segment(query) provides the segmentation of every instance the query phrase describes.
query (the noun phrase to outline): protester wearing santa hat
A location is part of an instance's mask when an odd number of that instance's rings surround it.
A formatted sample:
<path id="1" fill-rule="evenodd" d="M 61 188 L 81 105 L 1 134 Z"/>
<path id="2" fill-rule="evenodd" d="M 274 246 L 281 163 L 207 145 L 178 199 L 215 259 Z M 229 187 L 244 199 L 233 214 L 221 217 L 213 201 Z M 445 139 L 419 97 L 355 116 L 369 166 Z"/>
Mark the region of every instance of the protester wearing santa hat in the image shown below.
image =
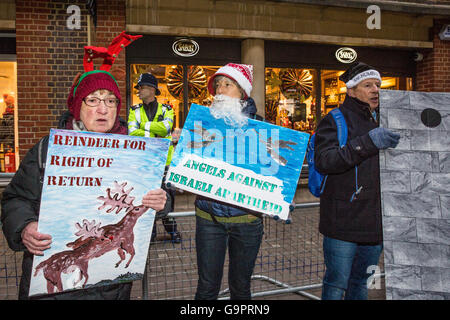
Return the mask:
<path id="1" fill-rule="evenodd" d="M 2 213 L 1 218 L 3 232 L 11 249 L 15 251 L 23 251 L 22 272 L 19 290 L 19 299 L 23 300 L 28 299 L 28 293 L 30 284 L 33 255 L 42 255 L 44 251 L 50 248 L 52 240 L 51 235 L 38 232 L 38 220 L 44 170 L 38 163 L 45 163 L 46 159 L 49 137 L 46 136 L 28 151 L 11 181 L 4 191 L 1 204 Z M 79 74 L 74 81 L 67 102 L 68 110 L 61 116 L 59 128 L 64 129 L 105 133 L 127 134 L 126 122 L 120 119 L 119 114 L 122 103 L 120 92 L 114 77 L 105 63 L 110 65 L 112 56 L 119 53 L 114 48 L 122 48 L 139 36 L 130 36 L 123 33 L 114 39 L 112 45 L 113 51 L 107 56 L 101 70 L 87 70 L 83 75 Z M 128 282 L 47 295 L 37 298 L 56 300 L 91 300 L 95 299 L 108 300 L 129 300 L 131 291 L 132 283 Z M 148 192 L 142 199 L 142 204 L 158 211 L 168 211 L 171 206 L 171 199 L 164 190 L 160 188 Z M 95 54 L 95 48 L 89 46 L 85 58 L 85 62 L 92 63 L 92 58 Z M 104 48 L 99 48 L 99 52 L 104 54 Z"/>
<path id="2" fill-rule="evenodd" d="M 222 280 L 224 263 L 227 247 L 229 252 L 229 268 L 228 279 L 231 300 L 244 299 L 251 299 L 251 277 L 262 238 L 263 230 L 262 218 L 258 214 L 242 208 L 203 197 L 199 195 L 195 201 L 196 217 L 196 246 L 198 271 L 199 279 L 195 299 L 200 300 L 217 300 Z M 252 88 L 253 75 L 251 65 L 230 63 L 220 68 L 209 80 L 208 87 L 209 93 L 215 97 L 210 109 L 212 115 L 217 118 L 221 118 L 231 126 L 241 126 L 245 124 L 248 118 L 256 118 L 256 106 L 250 95 Z"/>
<path id="3" fill-rule="evenodd" d="M 379 126 L 379 91 L 382 79 L 379 72 L 366 64 L 359 62 L 352 65 L 339 79 L 346 84 L 347 90 L 345 101 L 340 107 L 348 128 L 348 138 L 345 146 L 339 147 L 336 123 L 331 115 L 326 115 L 317 127 L 315 142 L 315 164 L 318 171 L 328 176 L 324 190 L 320 198 L 320 216 L 319 231 L 324 235 L 323 246 L 326 270 L 323 281 L 322 292 L 322 300 L 339 300 L 343 298 L 350 300 L 367 299 L 368 291 L 367 280 L 377 265 L 382 249 L 382 227 L 381 222 L 379 150 L 396 147 L 400 138 L 399 134 Z"/>

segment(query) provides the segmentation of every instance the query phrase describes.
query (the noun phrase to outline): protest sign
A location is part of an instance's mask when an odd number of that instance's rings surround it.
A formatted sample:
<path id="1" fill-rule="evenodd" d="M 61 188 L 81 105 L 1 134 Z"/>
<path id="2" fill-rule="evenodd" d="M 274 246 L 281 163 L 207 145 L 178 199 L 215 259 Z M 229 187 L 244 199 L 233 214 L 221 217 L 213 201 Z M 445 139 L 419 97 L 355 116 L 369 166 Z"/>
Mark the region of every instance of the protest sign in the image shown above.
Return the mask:
<path id="1" fill-rule="evenodd" d="M 160 188 L 170 141 L 166 139 L 150 138 L 52 129 L 50 133 L 43 186 L 38 227 L 38 231 L 52 236 L 51 248 L 44 251 L 44 256 L 34 256 L 29 296 L 142 279 L 145 268 L 149 243 L 155 216 L 154 210 L 141 205 L 142 198 L 148 191 Z"/>
<path id="2" fill-rule="evenodd" d="M 309 134 L 277 126 L 272 124 L 251 119 L 243 127 L 234 127 L 230 125 L 223 119 L 216 119 L 210 113 L 208 107 L 192 104 L 186 120 L 168 172 L 166 182 L 178 188 L 207 197 L 286 220 L 289 214 L 289 207 L 295 194 L 309 138 Z"/>

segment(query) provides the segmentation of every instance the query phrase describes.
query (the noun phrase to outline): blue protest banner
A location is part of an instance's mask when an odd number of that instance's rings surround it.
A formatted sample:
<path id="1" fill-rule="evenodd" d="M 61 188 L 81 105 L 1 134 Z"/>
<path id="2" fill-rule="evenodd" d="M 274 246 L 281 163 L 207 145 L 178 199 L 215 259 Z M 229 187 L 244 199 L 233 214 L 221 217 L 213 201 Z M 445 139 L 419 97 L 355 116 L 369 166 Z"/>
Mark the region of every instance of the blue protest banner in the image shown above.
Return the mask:
<path id="1" fill-rule="evenodd" d="M 110 284 L 141 279 L 144 272 L 155 214 L 153 209 L 141 205 L 142 198 L 148 191 L 160 188 L 170 141 L 166 139 L 150 138 L 52 129 L 50 133 L 38 225 L 38 231 L 52 236 L 51 248 L 44 251 L 44 256 L 34 256 L 30 290 L 30 296 Z"/>
<path id="2" fill-rule="evenodd" d="M 309 138 L 309 134 L 251 119 L 241 127 L 230 126 L 224 119 L 217 119 L 211 115 L 208 108 L 200 105 L 192 104 L 186 120 L 168 172 L 166 181 L 175 187 L 197 194 L 266 214 L 279 217 L 284 220 L 288 219 L 289 207 L 295 194 Z"/>

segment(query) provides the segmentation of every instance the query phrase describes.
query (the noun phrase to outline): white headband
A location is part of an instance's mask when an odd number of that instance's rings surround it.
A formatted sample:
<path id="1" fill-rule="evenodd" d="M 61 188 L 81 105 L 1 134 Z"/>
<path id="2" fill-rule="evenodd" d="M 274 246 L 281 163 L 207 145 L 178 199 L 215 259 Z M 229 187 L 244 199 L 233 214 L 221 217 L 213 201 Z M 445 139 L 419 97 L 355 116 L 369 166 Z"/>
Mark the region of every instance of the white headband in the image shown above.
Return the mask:
<path id="1" fill-rule="evenodd" d="M 373 78 L 377 79 L 381 82 L 382 81 L 381 78 L 380 74 L 378 71 L 371 69 L 373 70 L 368 70 L 358 74 L 353 78 L 346 83 L 347 88 L 352 88 L 359 84 L 361 82 L 367 79 Z"/>

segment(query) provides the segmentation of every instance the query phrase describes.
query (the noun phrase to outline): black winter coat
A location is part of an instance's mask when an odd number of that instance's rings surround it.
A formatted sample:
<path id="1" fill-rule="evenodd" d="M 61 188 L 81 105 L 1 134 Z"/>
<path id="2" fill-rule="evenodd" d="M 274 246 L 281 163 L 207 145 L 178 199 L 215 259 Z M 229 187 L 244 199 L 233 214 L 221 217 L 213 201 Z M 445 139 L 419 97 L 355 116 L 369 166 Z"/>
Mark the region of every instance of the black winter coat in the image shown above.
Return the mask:
<path id="1" fill-rule="evenodd" d="M 347 144 L 342 148 L 338 147 L 337 128 L 333 117 L 329 114 L 320 122 L 316 132 L 315 145 L 315 156 L 314 160 L 318 171 L 328 175 L 324 191 L 320 198 L 320 216 L 319 231 L 325 236 L 336 239 L 351 242 L 373 244 L 382 242 L 381 211 L 380 204 L 379 151 L 370 138 L 368 132 L 379 125 L 370 111 L 369 105 L 347 95 L 343 104 L 340 108 L 345 118 L 348 129 L 348 135 Z M 354 200 L 350 201 L 353 194 L 356 190 L 356 183 L 361 190 Z M 357 173 L 354 167 L 357 166 Z"/>

